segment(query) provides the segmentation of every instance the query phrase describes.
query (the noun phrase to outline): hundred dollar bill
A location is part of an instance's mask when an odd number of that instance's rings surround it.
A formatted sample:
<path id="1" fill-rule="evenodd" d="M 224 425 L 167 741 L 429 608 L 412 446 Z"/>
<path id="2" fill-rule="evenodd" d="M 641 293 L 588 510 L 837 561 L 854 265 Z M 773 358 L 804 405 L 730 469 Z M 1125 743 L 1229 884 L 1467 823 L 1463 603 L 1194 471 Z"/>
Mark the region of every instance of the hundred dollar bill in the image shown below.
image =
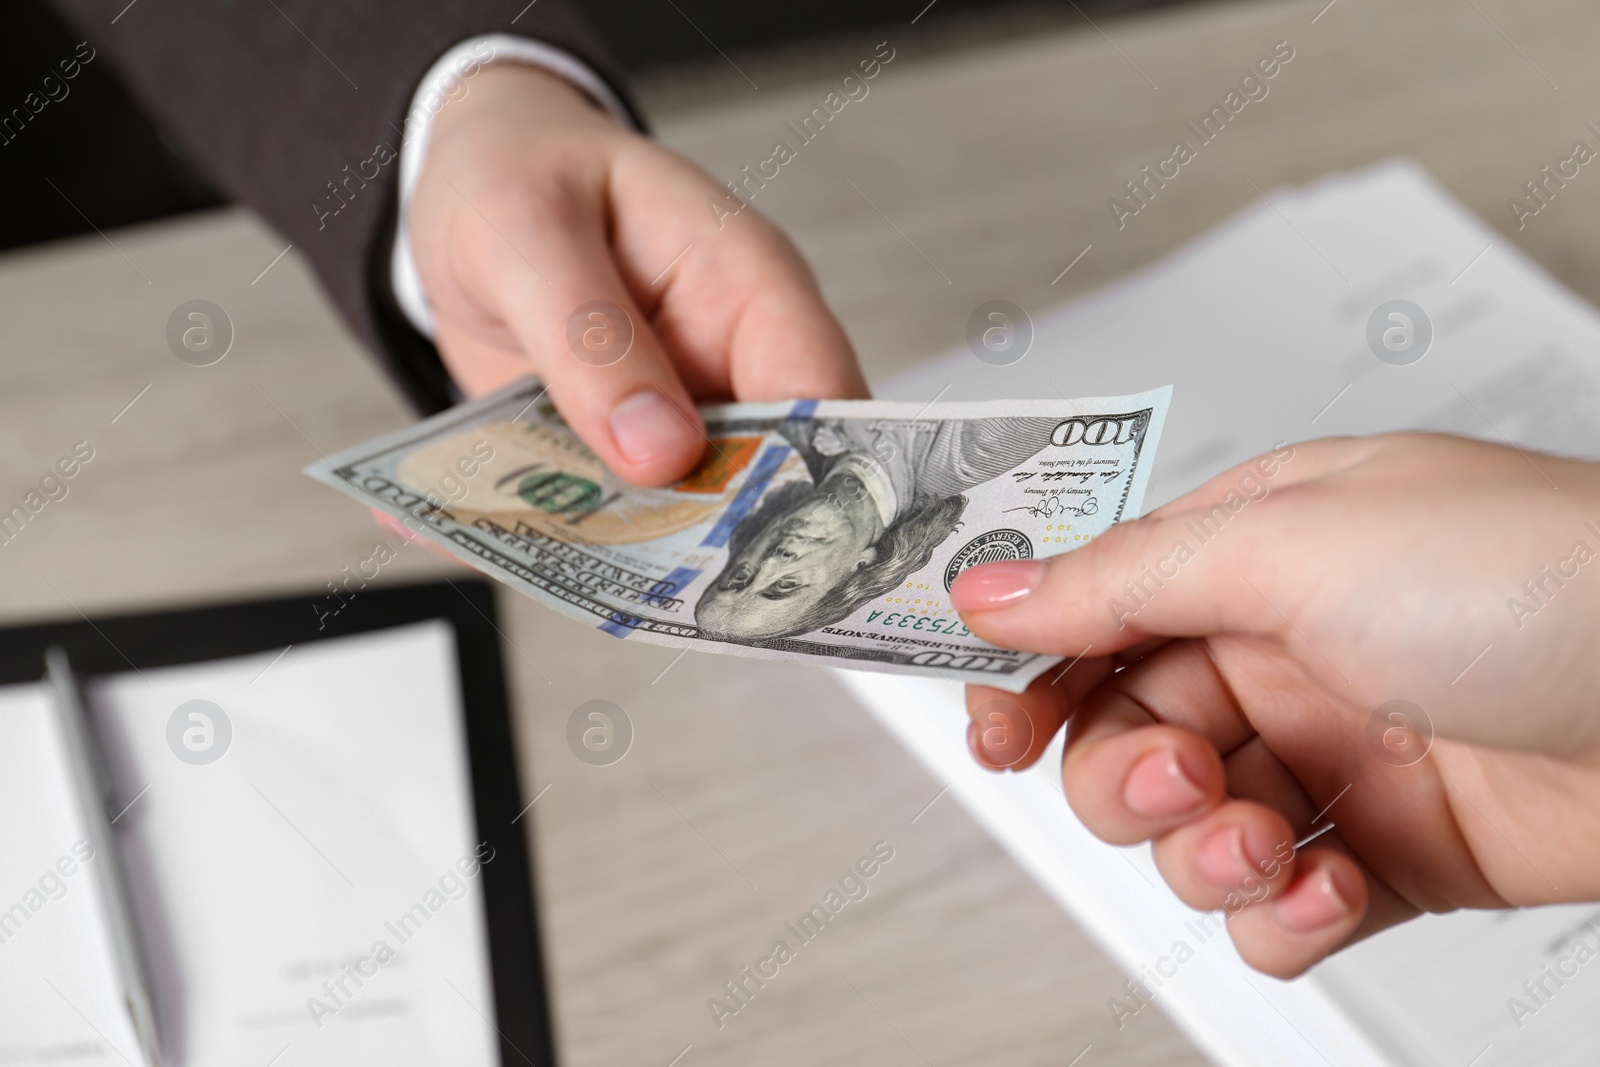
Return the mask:
<path id="1" fill-rule="evenodd" d="M 705 407 L 708 445 L 699 468 L 670 488 L 644 490 L 619 482 L 569 429 L 535 380 L 525 381 L 314 465 L 305 472 L 390 515 L 462 560 L 555 610 L 619 638 L 703 651 L 942 677 L 1018 691 L 1061 658 L 991 647 L 970 633 L 949 603 L 949 588 L 960 571 L 980 563 L 1051 556 L 1079 547 L 1121 519 L 1138 515 L 1170 399 L 1170 386 L 1124 397 L 924 405 L 868 401 L 802 401 Z"/>

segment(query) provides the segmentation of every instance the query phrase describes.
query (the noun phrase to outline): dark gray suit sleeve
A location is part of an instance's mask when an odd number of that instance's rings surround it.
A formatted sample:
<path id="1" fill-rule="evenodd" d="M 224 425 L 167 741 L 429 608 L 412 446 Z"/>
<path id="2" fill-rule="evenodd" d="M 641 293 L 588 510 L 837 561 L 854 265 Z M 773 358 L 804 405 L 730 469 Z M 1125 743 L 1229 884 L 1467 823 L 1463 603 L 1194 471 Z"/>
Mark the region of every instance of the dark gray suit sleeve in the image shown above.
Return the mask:
<path id="1" fill-rule="evenodd" d="M 542 0 L 523 9 L 504 0 L 138 0 L 51 0 L 120 70 L 130 88 L 164 129 L 222 191 L 258 212 L 309 257 L 332 298 L 364 341 L 381 355 L 408 396 L 422 411 L 436 411 L 451 402 L 449 380 L 432 345 L 412 328 L 395 305 L 388 279 L 396 209 L 398 161 L 410 98 L 428 67 L 449 48 L 472 36 L 502 32 L 533 38 L 567 51 L 594 68 L 627 101 L 619 73 L 571 0 Z"/>

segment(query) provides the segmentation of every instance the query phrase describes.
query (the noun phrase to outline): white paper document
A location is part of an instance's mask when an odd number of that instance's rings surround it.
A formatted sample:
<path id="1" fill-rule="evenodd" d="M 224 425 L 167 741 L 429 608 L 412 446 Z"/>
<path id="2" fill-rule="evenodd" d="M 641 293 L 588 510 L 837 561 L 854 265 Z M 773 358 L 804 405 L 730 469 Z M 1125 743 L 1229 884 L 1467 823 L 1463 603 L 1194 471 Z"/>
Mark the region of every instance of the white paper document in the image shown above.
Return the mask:
<path id="1" fill-rule="evenodd" d="M 153 982 L 166 1062 L 181 1067 L 293 1064 L 499 1064 L 481 884 L 483 865 L 497 860 L 476 842 L 452 628 L 442 621 L 295 646 L 274 663 L 277 653 L 108 676 L 90 682 L 87 700 L 127 808 L 116 821 L 116 836 Z M 96 858 L 81 858 L 82 822 L 71 795 L 53 710 L 41 686 L 0 689 L 0 907 L 13 907 L 11 933 L 0 915 L 0 1064 L 138 1062 L 134 1038 L 118 1007 L 97 906 Z M 72 875 L 55 866 L 64 856 L 78 860 Z"/>
<path id="2" fill-rule="evenodd" d="M 1117 392 L 1148 382 L 1174 382 L 1173 402 L 1147 500 L 1155 507 L 1283 440 L 1412 428 L 1445 430 L 1560 453 L 1600 458 L 1600 316 L 1457 203 L 1413 163 L 1391 162 L 1302 189 L 1279 189 L 1145 272 L 1047 315 L 1036 315 L 1033 349 L 1012 367 L 986 366 L 964 350 L 877 389 L 894 400 L 1022 398 Z M 1589 1065 L 1600 1061 L 1600 961 L 1600 933 L 1600 907 L 1576 906 L 1429 917 L 1377 936 L 1287 984 L 1244 967 L 1215 919 L 1180 905 L 1158 877 L 1146 847 L 1117 850 L 1096 840 L 1067 809 L 1059 783 L 1060 740 L 1030 772 L 997 776 L 977 768 L 966 749 L 961 690 L 945 683 L 839 673 L 839 677 L 1086 929 L 1215 1062 L 1233 1067 L 1303 1064 L 1472 1067 Z M 1406 366 L 1380 360 L 1367 340 L 1368 319 L 1391 299 L 1423 308 L 1433 335 L 1426 356 Z M 1108 1023 L 1122 1012 L 1140 1002 L 1121 987 L 1105 990 Z"/>

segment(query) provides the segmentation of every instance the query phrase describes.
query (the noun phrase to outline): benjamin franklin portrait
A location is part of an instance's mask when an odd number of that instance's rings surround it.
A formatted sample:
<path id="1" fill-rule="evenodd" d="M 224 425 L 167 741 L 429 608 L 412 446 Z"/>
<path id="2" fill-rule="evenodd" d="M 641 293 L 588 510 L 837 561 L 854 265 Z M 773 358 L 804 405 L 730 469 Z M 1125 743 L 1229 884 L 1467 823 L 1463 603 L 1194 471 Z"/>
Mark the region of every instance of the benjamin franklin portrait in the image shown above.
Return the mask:
<path id="1" fill-rule="evenodd" d="M 695 620 L 706 637 L 751 642 L 805 634 L 848 617 L 863 604 L 894 589 L 928 563 L 936 548 L 957 528 L 967 501 L 964 492 L 1014 469 L 1044 449 L 1060 419 L 1023 417 L 916 421 L 897 419 L 808 419 L 787 421 L 780 430 L 805 460 L 811 483 L 790 483 L 772 490 L 732 532 L 726 566 L 698 601 Z"/>

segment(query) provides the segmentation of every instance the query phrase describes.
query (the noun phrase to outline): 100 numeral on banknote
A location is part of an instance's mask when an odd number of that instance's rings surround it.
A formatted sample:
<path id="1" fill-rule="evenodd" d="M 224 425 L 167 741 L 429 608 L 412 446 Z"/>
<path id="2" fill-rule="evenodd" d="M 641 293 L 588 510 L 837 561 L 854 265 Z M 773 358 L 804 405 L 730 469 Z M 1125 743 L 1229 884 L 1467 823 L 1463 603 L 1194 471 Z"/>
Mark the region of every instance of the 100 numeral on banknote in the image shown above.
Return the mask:
<path id="1" fill-rule="evenodd" d="M 960 571 L 983 562 L 1048 556 L 1071 550 L 1139 510 L 1170 398 L 1170 387 L 1126 397 L 919 405 L 868 401 L 803 401 L 704 408 L 709 444 L 699 468 L 675 486 L 647 491 L 616 480 L 563 422 L 537 382 L 530 379 L 313 466 L 306 473 L 394 516 L 450 553 L 550 607 L 620 638 L 731 654 L 940 676 L 1018 691 L 1060 659 L 987 646 L 968 631 L 949 603 L 949 588 Z"/>

